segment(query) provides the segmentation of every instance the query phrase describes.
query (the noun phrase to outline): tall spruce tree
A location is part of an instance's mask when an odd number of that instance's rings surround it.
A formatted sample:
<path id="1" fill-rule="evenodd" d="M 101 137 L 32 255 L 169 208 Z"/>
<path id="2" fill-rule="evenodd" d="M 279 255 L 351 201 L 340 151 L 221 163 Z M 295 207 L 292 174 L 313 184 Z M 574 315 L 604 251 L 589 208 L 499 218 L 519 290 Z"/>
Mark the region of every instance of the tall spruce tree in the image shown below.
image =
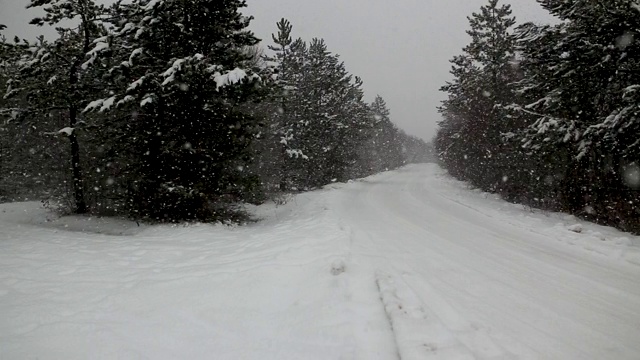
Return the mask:
<path id="1" fill-rule="evenodd" d="M 246 49 L 257 44 L 258 40 L 247 28 L 251 20 L 239 12 L 246 5 L 244 0 L 215 1 L 211 0 L 135 0 L 129 4 L 117 4 L 113 10 L 118 26 L 111 35 L 98 40 L 92 53 L 101 62 L 114 52 L 122 56 L 111 69 L 111 89 L 108 95 L 91 103 L 85 110 L 104 112 L 116 108 L 129 114 L 129 121 L 118 124 L 124 127 L 120 133 L 128 134 L 117 151 L 128 152 L 131 160 L 126 171 L 128 205 L 133 216 L 160 221 L 173 221 L 194 219 L 210 220 L 226 216 L 226 210 L 221 205 L 229 196 L 241 192 L 245 178 L 242 168 L 249 159 L 248 147 L 254 135 L 257 122 L 242 107 L 255 93 L 261 79 L 250 66 L 255 63 Z"/>
<path id="2" fill-rule="evenodd" d="M 369 108 L 363 100 L 362 81 L 348 73 L 344 65 L 337 55 L 331 53 L 323 39 L 313 39 L 309 45 L 300 39 L 292 41 L 290 35 L 292 27 L 285 19 L 278 23 L 279 32 L 272 37 L 277 46 L 270 47 L 276 55 L 268 59 L 275 64 L 278 76 L 278 96 L 276 102 L 280 108 L 274 117 L 273 125 L 278 141 L 282 147 L 283 161 L 281 175 L 281 189 L 305 189 L 324 185 L 333 181 L 343 181 L 363 172 L 358 165 L 361 145 L 373 124 Z"/>
<path id="3" fill-rule="evenodd" d="M 463 49 L 463 54 L 454 58 L 451 73 L 455 78 L 441 89 L 450 96 L 443 103 L 440 109 L 443 119 L 437 143 L 439 153 L 454 175 L 470 181 L 486 190 L 497 190 L 502 185 L 505 173 L 508 169 L 501 168 L 500 164 L 505 164 L 498 157 L 504 153 L 504 141 L 503 136 L 512 126 L 501 105 L 511 103 L 513 95 L 510 84 L 514 81 L 515 73 L 513 63 L 515 52 L 515 41 L 510 29 L 516 24 L 509 5 L 500 5 L 498 0 L 489 0 L 488 4 L 482 7 L 478 13 L 474 13 L 468 18 L 471 29 L 467 31 L 471 38 L 471 43 Z"/>
<path id="4" fill-rule="evenodd" d="M 402 143 L 400 137 L 399 131 L 395 125 L 391 122 L 390 115 L 390 111 L 384 99 L 378 94 L 370 106 L 375 123 L 370 141 L 373 145 L 371 150 L 373 157 L 374 164 L 372 164 L 372 170 L 376 172 L 394 169 L 402 165 L 403 163 Z"/>
<path id="5" fill-rule="evenodd" d="M 297 84 L 300 80 L 302 61 L 307 57 L 307 46 L 301 39 L 293 40 L 291 36 L 293 27 L 287 19 L 282 19 L 277 23 L 278 33 L 271 36 L 275 45 L 270 45 L 269 48 L 275 55 L 266 59 L 274 65 L 276 74 L 274 102 L 277 110 L 274 114 L 271 131 L 278 143 L 280 150 L 279 169 L 279 189 L 285 191 L 295 184 L 295 169 L 300 161 L 308 160 L 308 158 L 296 144 L 297 129 L 299 125 L 300 108 L 299 97 L 296 96 L 298 88 Z"/>
<path id="6" fill-rule="evenodd" d="M 555 187 L 559 193 L 565 209 L 605 222 L 617 224 L 628 228 L 639 213 L 633 204 L 639 197 L 629 185 L 625 174 L 638 163 L 640 150 L 637 135 L 640 131 L 638 100 L 640 49 L 640 24 L 636 2 L 628 0 L 618 0 L 606 2 L 581 1 L 539 0 L 540 4 L 552 14 L 564 21 L 555 27 L 526 24 L 520 28 L 519 45 L 523 59 L 524 80 L 518 85 L 526 100 L 513 108 L 523 117 L 530 117 L 534 122 L 520 138 L 531 152 L 542 158 L 555 157 L 555 161 L 546 160 L 547 172 L 555 177 Z"/>
<path id="7" fill-rule="evenodd" d="M 344 63 L 340 61 L 338 56 L 328 51 L 326 43 L 321 39 L 313 39 L 309 46 L 308 59 L 301 88 L 305 92 L 306 104 L 303 112 L 308 120 L 302 130 L 304 146 L 302 151 L 311 159 L 308 163 L 306 185 L 312 187 L 323 185 L 333 181 L 345 181 L 348 177 L 348 168 L 354 163 L 358 140 L 357 135 L 364 125 L 362 120 L 366 118 L 362 101 L 363 93 L 361 89 L 362 82 L 359 78 L 355 78 L 347 72 Z"/>

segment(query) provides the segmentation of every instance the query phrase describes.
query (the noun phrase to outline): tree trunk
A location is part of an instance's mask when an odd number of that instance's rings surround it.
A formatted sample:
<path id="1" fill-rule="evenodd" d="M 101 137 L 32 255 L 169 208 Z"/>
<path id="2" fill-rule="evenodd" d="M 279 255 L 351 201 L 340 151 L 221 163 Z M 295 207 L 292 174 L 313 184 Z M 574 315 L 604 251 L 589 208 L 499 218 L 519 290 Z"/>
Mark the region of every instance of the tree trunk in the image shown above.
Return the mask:
<path id="1" fill-rule="evenodd" d="M 75 214 L 83 214 L 87 212 L 87 205 L 84 196 L 84 189 L 83 187 L 84 183 L 80 163 L 80 150 L 75 128 L 77 121 L 77 109 L 72 105 L 69 110 L 69 125 L 73 130 L 69 136 L 71 155 L 71 165 L 73 177 L 73 188 L 75 204 Z"/>
<path id="2" fill-rule="evenodd" d="M 80 148 L 76 132 L 78 105 L 76 101 L 78 93 L 77 85 L 78 81 L 78 74 L 81 63 L 89 49 L 91 44 L 90 37 L 90 27 L 91 25 L 84 12 L 80 11 L 82 32 L 84 37 L 83 42 L 82 53 L 77 55 L 69 70 L 69 83 L 71 87 L 71 91 L 72 97 L 69 102 L 69 126 L 72 130 L 69 136 L 71 155 L 71 165 L 73 177 L 73 186 L 75 205 L 75 214 L 86 214 L 88 210 L 84 195 L 84 181 L 80 161 Z M 81 4 L 86 5 L 86 1 Z"/>

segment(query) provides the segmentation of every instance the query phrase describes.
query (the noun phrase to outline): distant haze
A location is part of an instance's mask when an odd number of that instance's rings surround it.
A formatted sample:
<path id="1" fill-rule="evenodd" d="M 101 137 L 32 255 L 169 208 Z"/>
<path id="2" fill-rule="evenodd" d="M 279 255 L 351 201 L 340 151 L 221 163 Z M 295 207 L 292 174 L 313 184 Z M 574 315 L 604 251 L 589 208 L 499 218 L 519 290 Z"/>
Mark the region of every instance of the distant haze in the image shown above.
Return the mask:
<path id="1" fill-rule="evenodd" d="M 392 120 L 408 133 L 429 140 L 435 135 L 439 115 L 436 108 L 444 97 L 438 90 L 450 77 L 448 60 L 458 53 L 470 41 L 465 32 L 468 28 L 466 17 L 486 4 L 487 0 L 325 0 L 247 0 L 249 8 L 242 11 L 255 17 L 251 28 L 263 41 L 264 48 L 271 43 L 271 34 L 277 31 L 275 24 L 280 18 L 288 18 L 294 26 L 293 36 L 309 40 L 315 37 L 324 38 L 331 52 L 339 54 L 350 72 L 362 78 L 368 101 L 378 93 L 386 100 L 392 113 Z M 26 25 L 31 18 L 39 14 L 35 11 L 25 9 L 27 0 L 0 0 L 0 23 L 8 25 L 7 34 L 33 38 L 44 31 L 52 30 Z M 515 15 L 520 23 L 527 21 L 546 22 L 552 21 L 550 17 L 534 0 L 511 0 Z"/>

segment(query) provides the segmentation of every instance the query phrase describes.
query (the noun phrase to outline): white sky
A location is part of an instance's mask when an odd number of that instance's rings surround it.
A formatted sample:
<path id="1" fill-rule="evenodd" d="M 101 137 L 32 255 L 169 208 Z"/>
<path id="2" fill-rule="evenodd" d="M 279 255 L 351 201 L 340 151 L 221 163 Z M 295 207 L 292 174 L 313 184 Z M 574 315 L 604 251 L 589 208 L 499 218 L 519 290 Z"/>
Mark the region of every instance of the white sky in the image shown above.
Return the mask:
<path id="1" fill-rule="evenodd" d="M 258 37 L 262 38 L 265 47 L 271 43 L 271 34 L 277 31 L 275 23 L 282 17 L 289 19 L 294 27 L 293 36 L 309 40 L 315 37 L 324 38 L 331 52 L 339 54 L 350 72 L 362 78 L 368 101 L 378 93 L 386 100 L 392 113 L 392 120 L 408 133 L 430 140 L 435 133 L 439 119 L 436 108 L 444 97 L 438 90 L 450 77 L 448 60 L 458 53 L 470 41 L 465 32 L 468 28 L 466 17 L 486 4 L 487 0 L 259 0 L 247 0 L 249 8 L 242 11 L 255 17 L 251 27 Z M 28 0 L 0 0 L 0 23 L 9 26 L 8 33 L 32 38 L 43 31 L 26 23 L 38 13 L 24 10 Z M 504 0 L 510 3 L 519 22 L 531 21 L 548 22 L 552 18 L 533 0 Z"/>

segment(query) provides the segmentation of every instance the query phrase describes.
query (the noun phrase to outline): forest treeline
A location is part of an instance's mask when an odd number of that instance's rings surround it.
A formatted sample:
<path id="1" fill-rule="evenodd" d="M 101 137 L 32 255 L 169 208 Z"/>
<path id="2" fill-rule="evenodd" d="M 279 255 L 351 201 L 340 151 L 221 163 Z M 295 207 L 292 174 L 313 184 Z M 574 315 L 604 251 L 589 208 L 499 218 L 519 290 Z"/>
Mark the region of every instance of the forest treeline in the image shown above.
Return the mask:
<path id="1" fill-rule="evenodd" d="M 70 212 L 125 216 L 149 221 L 224 220 L 239 216 L 232 206 L 240 202 L 259 203 L 286 193 L 313 189 L 332 182 L 341 182 L 401 166 L 408 162 L 429 161 L 429 146 L 423 141 L 402 132 L 391 122 L 389 108 L 379 95 L 373 103 L 365 103 L 362 80 L 350 74 L 336 54 L 331 53 L 322 38 L 309 41 L 293 38 L 293 27 L 286 19 L 279 22 L 266 52 L 260 41 L 248 28 L 252 19 L 241 14 L 245 0 L 135 0 L 106 6 L 91 0 L 31 0 L 28 6 L 43 9 L 44 16 L 30 21 L 35 26 L 47 25 L 57 28 L 56 39 L 2 39 L 0 51 L 0 200 L 9 201 L 42 198 L 45 202 L 62 203 Z"/>
<path id="2" fill-rule="evenodd" d="M 628 231 L 640 232 L 640 5 L 634 0 L 583 1 L 565 0 L 536 0 L 539 4 L 559 20 L 553 24 L 516 23 L 509 6 L 492 0 L 469 18 L 471 42 L 451 62 L 453 79 L 441 89 L 449 95 L 440 108 L 443 117 L 435 142 L 440 161 L 452 175 L 484 190 L 497 193 L 509 200 L 544 209 L 566 211 L 597 222 L 615 226 Z"/>

